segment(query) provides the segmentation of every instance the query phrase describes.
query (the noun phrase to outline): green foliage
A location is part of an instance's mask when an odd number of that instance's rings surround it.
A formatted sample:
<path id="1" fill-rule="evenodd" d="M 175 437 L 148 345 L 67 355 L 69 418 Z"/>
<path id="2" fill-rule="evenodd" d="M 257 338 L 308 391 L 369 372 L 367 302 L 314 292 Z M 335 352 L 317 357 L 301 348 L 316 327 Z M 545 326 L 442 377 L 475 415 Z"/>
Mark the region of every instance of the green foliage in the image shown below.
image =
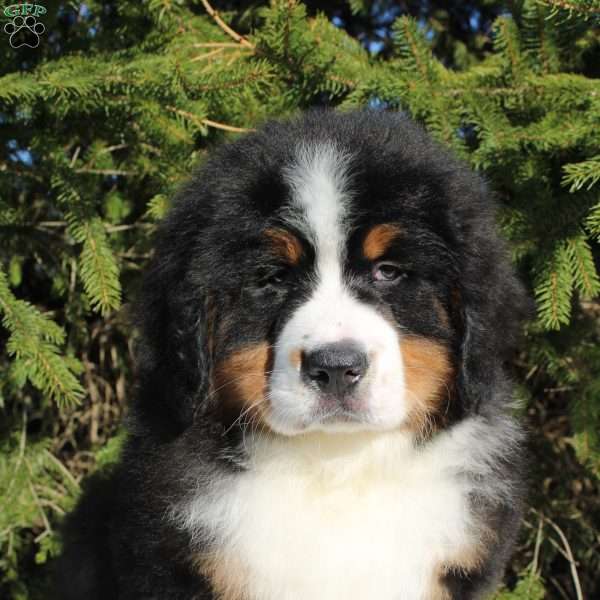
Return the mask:
<path id="1" fill-rule="evenodd" d="M 535 293 L 538 307 L 539 317 L 544 326 L 550 329 L 559 329 L 561 325 L 568 324 L 570 320 L 572 293 L 574 285 L 570 258 L 566 243 L 560 242 L 545 263 L 545 269 L 540 274 L 535 289 Z"/>
<path id="2" fill-rule="evenodd" d="M 3 585 L 8 597 L 27 598 L 27 587 L 19 571 L 19 556 L 31 541 L 32 536 L 37 549 L 34 559 L 36 564 L 43 564 L 51 557 L 56 556 L 60 550 L 60 541 L 55 533 L 53 523 L 73 507 L 80 486 L 70 472 L 51 452 L 48 439 L 28 444 L 26 437 L 26 422 L 24 418 L 22 431 L 14 433 L 2 442 L 0 449 L 0 488 L 2 492 L 2 510 L 0 514 L 0 570 L 3 575 Z"/>
<path id="3" fill-rule="evenodd" d="M 36 50 L 0 49 L 0 133 L 0 306 L 4 351 L 0 356 L 0 444 L 0 597 L 44 598 L 44 567 L 61 546 L 56 527 L 77 496 L 79 480 L 93 470 L 115 462 L 123 436 L 116 429 L 132 384 L 127 309 L 151 249 L 151 234 L 167 210 L 174 190 L 216 145 L 268 120 L 323 103 L 344 110 L 369 106 L 406 111 L 486 177 L 499 200 L 499 223 L 510 243 L 511 254 L 537 305 L 537 317 L 527 330 L 526 344 L 515 362 L 533 446 L 531 511 L 525 520 L 522 543 L 511 567 L 512 586 L 499 592 L 498 599 L 576 598 L 579 582 L 589 598 L 600 594 L 600 399 L 599 304 L 600 178 L 600 89 L 597 66 L 600 62 L 600 6 L 596 0 L 522 0 L 495 21 L 490 36 L 466 45 L 433 13 L 420 20 L 401 15 L 392 26 L 393 45 L 377 58 L 342 29 L 293 0 L 257 3 L 246 13 L 220 13 L 220 22 L 205 13 L 203 3 L 161 0 L 104 2 L 72 2 L 42 20 L 55 39 L 44 38 Z M 358 20 L 373 12 L 374 2 L 351 0 L 348 9 Z M 252 29 L 236 32 L 228 26 L 244 23 Z M 565 539 L 575 556 L 575 573 L 566 549 Z"/>
<path id="4" fill-rule="evenodd" d="M 585 223 L 587 228 L 594 238 L 598 241 L 600 241 L 600 202 L 591 208 Z"/>
<path id="5" fill-rule="evenodd" d="M 590 159 L 580 163 L 568 164 L 563 167 L 565 175 L 563 179 L 563 186 L 569 186 L 569 192 L 575 192 L 582 189 L 585 186 L 589 191 L 600 179 L 600 156 L 595 156 Z"/>
<path id="6" fill-rule="evenodd" d="M 584 388 L 580 398 L 575 401 L 571 409 L 575 432 L 570 442 L 573 446 L 577 456 L 581 463 L 586 465 L 593 472 L 596 477 L 600 478 L 600 432 L 597 427 L 600 417 L 600 378 L 596 377 L 593 381 L 588 382 Z M 597 347 L 588 349 L 592 358 L 600 365 L 600 354 Z"/>
<path id="7" fill-rule="evenodd" d="M 2 324 L 10 334 L 6 344 L 7 353 L 13 360 L 2 384 L 6 392 L 23 387 L 28 381 L 42 393 L 41 399 L 59 402 L 77 404 L 84 392 L 76 376 L 80 370 L 80 363 L 75 359 L 61 355 L 59 347 L 65 341 L 65 331 L 53 321 L 42 314 L 28 302 L 16 299 L 10 290 L 5 272 L 0 271 L 0 307 L 3 313 Z M 7 401 L 2 395 L 0 399 L 0 405 L 4 405 Z"/>
<path id="8" fill-rule="evenodd" d="M 546 594 L 544 585 L 539 575 L 532 572 L 524 572 L 521 576 L 514 590 L 510 591 L 505 589 L 500 591 L 494 598 L 494 600 L 544 600 Z"/>
<path id="9" fill-rule="evenodd" d="M 89 220 L 81 219 L 73 213 L 67 213 L 65 217 L 68 224 L 67 230 L 74 240 L 82 245 L 82 249 L 79 259 L 79 269 L 85 290 L 93 308 L 104 314 L 119 308 L 121 292 L 118 267 L 114 256 L 109 245 L 103 223 L 98 217 L 93 217 Z"/>

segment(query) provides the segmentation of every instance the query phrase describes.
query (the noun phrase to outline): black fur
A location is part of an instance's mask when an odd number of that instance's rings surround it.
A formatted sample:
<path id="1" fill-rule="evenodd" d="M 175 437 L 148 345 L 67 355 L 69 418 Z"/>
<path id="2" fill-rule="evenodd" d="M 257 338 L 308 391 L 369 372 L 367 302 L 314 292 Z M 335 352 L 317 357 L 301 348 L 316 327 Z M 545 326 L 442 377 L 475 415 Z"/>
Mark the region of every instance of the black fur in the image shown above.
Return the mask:
<path id="1" fill-rule="evenodd" d="M 223 414 L 216 395 L 210 393 L 213 365 L 241 345 L 262 340 L 274 341 L 284 322 L 309 293 L 309 278 L 297 277 L 276 288 L 264 283 L 273 269 L 260 238 L 265 227 L 278 224 L 280 210 L 290 198 L 281 170 L 290 160 L 297 140 L 331 140 L 351 154 L 354 232 L 348 245 L 355 293 L 366 302 L 385 306 L 404 330 L 443 341 L 451 347 L 458 374 L 444 428 L 475 413 L 492 420 L 504 412 L 511 392 L 503 364 L 513 350 L 527 304 L 495 230 L 493 201 L 483 180 L 431 140 L 422 129 L 401 115 L 381 112 L 336 113 L 313 112 L 293 121 L 269 123 L 259 130 L 217 150 L 180 193 L 157 238 L 155 256 L 145 277 L 137 308 L 140 339 L 137 355 L 139 387 L 128 421 L 129 437 L 120 463 L 109 480 L 89 489 L 67 526 L 67 548 L 61 564 L 61 599 L 94 600 L 102 598 L 180 600 L 213 598 L 208 585 L 191 567 L 189 534 L 176 528 L 165 516 L 176 501 L 191 494 L 198 480 L 241 468 L 244 452 L 236 427 L 226 433 L 232 418 Z M 445 580 L 454 598 L 475 598 L 502 573 L 518 527 L 521 488 L 520 457 L 517 450 L 498 466 L 498 476 L 514 481 L 515 496 L 510 504 L 487 506 L 473 498 L 474 506 L 501 535 L 488 562 L 475 573 L 450 572 Z M 395 249 L 410 274 L 400 300 L 390 291 L 374 292 L 362 276 L 369 269 L 357 251 L 367 224 L 398 220 L 410 234 Z M 450 315 L 450 327 L 443 326 L 433 306 L 433 298 L 440 302 Z M 310 271 L 311 256 L 298 269 Z"/>

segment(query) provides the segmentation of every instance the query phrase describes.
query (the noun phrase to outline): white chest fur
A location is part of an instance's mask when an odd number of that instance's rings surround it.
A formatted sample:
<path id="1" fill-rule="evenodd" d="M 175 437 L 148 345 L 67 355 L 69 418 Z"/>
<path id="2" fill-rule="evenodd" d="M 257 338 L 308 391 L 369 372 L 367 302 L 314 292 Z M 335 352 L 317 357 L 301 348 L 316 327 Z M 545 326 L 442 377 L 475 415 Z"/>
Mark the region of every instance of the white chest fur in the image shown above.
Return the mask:
<path id="1" fill-rule="evenodd" d="M 218 567 L 223 597 L 257 600 L 423 600 L 431 598 L 431 585 L 437 569 L 474 544 L 477 537 L 467 500 L 472 484 L 459 473 L 467 471 L 486 476 L 494 451 L 493 444 L 475 419 L 444 433 L 426 447 L 416 451 L 407 435 L 400 433 L 310 436 L 293 438 L 260 439 L 253 441 L 253 460 L 247 472 L 211 484 L 212 493 L 199 495 L 176 510 L 183 526 L 215 536 L 217 552 L 212 556 Z"/>

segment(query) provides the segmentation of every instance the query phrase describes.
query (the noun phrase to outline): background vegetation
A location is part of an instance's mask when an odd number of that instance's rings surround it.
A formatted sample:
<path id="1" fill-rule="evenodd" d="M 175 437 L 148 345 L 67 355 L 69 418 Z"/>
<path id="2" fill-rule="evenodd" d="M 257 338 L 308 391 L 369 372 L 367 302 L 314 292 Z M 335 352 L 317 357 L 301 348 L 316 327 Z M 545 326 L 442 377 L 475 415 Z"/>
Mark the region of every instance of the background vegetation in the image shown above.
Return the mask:
<path id="1" fill-rule="evenodd" d="M 214 146 L 272 117 L 288 115 L 313 105 L 404 110 L 488 178 L 501 203 L 501 226 L 511 242 L 514 259 L 537 304 L 537 319 L 527 329 L 526 346 L 514 360 L 522 416 L 531 431 L 531 494 L 520 541 L 501 599 L 575 599 L 600 597 L 600 281 L 598 273 L 600 230 L 600 6 L 599 0 L 428 2 L 376 0 L 297 1 L 222 1 L 146 0 L 46 3 L 49 12 L 38 19 L 47 27 L 38 47 L 12 49 L 0 32 L 0 337 L 0 598 L 47 598 L 47 577 L 61 540 L 56 527 L 77 498 L 83 477 L 114 460 L 119 448 L 119 425 L 133 381 L 128 308 L 150 249 L 150 238 L 176 187 Z"/>

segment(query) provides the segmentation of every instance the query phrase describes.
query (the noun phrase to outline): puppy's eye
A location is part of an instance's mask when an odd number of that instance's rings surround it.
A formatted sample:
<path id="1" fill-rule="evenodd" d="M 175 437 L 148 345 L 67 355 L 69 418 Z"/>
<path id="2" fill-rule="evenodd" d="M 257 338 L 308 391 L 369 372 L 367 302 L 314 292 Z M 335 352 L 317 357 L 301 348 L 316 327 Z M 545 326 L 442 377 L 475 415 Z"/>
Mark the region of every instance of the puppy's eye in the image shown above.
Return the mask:
<path id="1" fill-rule="evenodd" d="M 273 287 L 280 287 L 288 280 L 289 276 L 289 269 L 284 267 L 283 267 L 267 273 L 264 273 L 259 276 L 258 281 L 260 288 Z"/>
<path id="2" fill-rule="evenodd" d="M 286 269 L 280 269 L 269 277 L 266 282 L 270 285 L 280 285 L 284 283 L 287 279 L 288 273 Z"/>
<path id="3" fill-rule="evenodd" d="M 392 263 L 379 263 L 374 266 L 372 272 L 373 280 L 377 283 L 394 283 L 403 279 L 407 279 L 409 276 L 409 272 Z"/>

